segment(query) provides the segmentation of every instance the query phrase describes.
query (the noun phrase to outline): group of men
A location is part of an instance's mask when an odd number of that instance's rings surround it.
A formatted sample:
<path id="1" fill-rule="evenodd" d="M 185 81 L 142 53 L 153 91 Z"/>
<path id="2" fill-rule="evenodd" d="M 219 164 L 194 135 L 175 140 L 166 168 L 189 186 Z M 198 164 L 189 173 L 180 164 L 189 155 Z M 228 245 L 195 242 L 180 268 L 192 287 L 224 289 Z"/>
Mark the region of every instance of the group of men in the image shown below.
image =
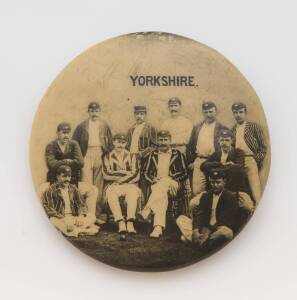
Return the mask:
<path id="1" fill-rule="evenodd" d="M 231 239 L 241 226 L 242 217 L 251 213 L 258 202 L 262 193 L 259 175 L 266 153 L 265 140 L 260 126 L 247 120 L 247 106 L 241 102 L 234 103 L 231 108 L 236 122 L 231 130 L 217 121 L 217 108 L 215 102 L 207 101 L 202 104 L 203 121 L 194 126 L 191 121 L 181 114 L 182 103 L 179 98 L 173 97 L 167 102 L 170 116 L 158 130 L 147 121 L 147 108 L 143 106 L 134 106 L 135 124 L 125 133 L 112 134 L 110 128 L 100 116 L 101 108 L 99 102 L 91 102 L 88 106 L 88 119 L 77 126 L 71 138 L 71 125 L 67 123 L 60 123 L 57 128 L 57 139 L 47 145 L 45 155 L 48 168 L 47 180 L 49 184 L 42 192 L 43 205 L 49 217 L 55 226 L 67 236 L 77 236 L 81 234 L 96 234 L 102 221 L 102 213 L 104 209 L 109 209 L 117 225 L 121 240 L 125 240 L 127 234 L 137 234 L 134 225 L 136 219 L 153 220 L 153 227 L 150 237 L 159 238 L 164 232 L 169 211 L 179 227 L 182 241 L 198 243 L 201 247 L 218 241 Z"/>

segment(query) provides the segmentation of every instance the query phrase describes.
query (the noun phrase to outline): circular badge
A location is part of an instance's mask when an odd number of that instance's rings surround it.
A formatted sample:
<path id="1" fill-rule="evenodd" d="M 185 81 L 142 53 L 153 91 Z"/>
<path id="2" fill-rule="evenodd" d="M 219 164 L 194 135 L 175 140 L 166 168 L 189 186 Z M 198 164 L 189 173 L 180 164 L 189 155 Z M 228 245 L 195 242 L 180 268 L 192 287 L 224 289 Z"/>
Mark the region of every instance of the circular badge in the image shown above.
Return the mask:
<path id="1" fill-rule="evenodd" d="M 113 38 L 91 48 L 73 60 L 52 83 L 39 105 L 32 129 L 30 154 L 33 180 L 41 203 L 50 222 L 75 246 L 93 258 L 116 267 L 141 271 L 162 271 L 184 266 L 195 262 L 215 252 L 233 239 L 241 230 L 253 214 L 259 202 L 265 186 L 270 166 L 270 147 L 268 130 L 263 110 L 257 95 L 243 75 L 227 60 L 216 51 L 196 41 L 177 35 L 159 32 L 140 32 Z"/>

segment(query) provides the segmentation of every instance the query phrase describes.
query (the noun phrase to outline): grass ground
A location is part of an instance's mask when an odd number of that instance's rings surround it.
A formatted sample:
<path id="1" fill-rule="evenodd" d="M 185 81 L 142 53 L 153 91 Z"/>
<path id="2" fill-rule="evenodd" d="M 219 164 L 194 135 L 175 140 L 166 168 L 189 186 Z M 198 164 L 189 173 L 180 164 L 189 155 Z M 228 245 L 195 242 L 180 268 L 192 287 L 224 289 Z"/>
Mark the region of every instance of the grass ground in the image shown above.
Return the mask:
<path id="1" fill-rule="evenodd" d="M 77 238 L 69 238 L 70 242 L 88 255 L 102 262 L 118 267 L 126 269 L 131 269 L 141 271 L 152 271 L 170 269 L 183 266 L 200 259 L 204 254 L 196 247 L 190 244 L 185 244 L 180 241 L 180 237 L 177 228 L 172 228 L 165 233 L 160 239 L 151 239 L 149 235 L 151 228 L 150 224 L 136 224 L 137 235 L 127 235 L 127 241 L 120 241 L 115 224 L 111 223 L 102 226 L 100 232 L 94 236 L 85 236 Z"/>

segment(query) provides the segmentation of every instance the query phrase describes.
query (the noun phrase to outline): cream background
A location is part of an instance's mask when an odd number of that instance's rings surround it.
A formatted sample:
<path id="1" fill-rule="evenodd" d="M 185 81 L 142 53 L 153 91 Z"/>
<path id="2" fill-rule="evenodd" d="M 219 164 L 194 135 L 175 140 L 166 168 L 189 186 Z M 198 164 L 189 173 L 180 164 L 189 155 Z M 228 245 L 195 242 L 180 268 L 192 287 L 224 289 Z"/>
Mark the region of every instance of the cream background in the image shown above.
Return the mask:
<path id="1" fill-rule="evenodd" d="M 141 0 L 77 1 L 39 1 L 33 0 L 21 1 L 1 1 L 0 19 L 1 47 L 0 89 L 2 141 L 0 149 L 1 209 L 0 285 L 2 299 L 63 300 L 123 299 L 136 300 L 168 299 L 173 300 L 187 299 L 222 300 L 263 300 L 296 299 L 297 253 L 296 230 L 297 226 L 296 177 L 297 164 L 296 157 L 297 142 L 296 103 L 296 75 L 297 63 L 296 18 L 297 2 L 290 0 L 277 1 L 265 0 L 260 1 L 216 0 L 211 1 L 191 0 L 186 1 L 158 0 L 145 1 Z M 57 233 L 44 214 L 33 187 L 29 161 L 29 143 L 34 115 L 44 93 L 52 81 L 66 64 L 90 46 L 111 37 L 126 33 L 150 30 L 173 32 L 191 37 L 213 47 L 222 53 L 238 67 L 256 90 L 262 101 L 269 124 L 273 157 L 268 182 L 261 202 L 254 216 L 241 234 L 223 250 L 202 262 L 180 270 L 157 274 L 140 274 L 115 269 L 98 262 L 83 254 Z"/>
<path id="2" fill-rule="evenodd" d="M 54 139 L 57 125 L 62 121 L 70 122 L 73 128 L 87 117 L 87 104 L 96 98 L 102 106 L 102 116 L 111 127 L 113 133 L 124 132 L 134 123 L 133 106 L 139 104 L 147 105 L 148 112 L 148 120 L 158 128 L 169 115 L 167 107 L 167 102 L 170 97 L 177 96 L 182 100 L 182 114 L 190 119 L 194 124 L 202 120 L 201 107 L 202 102 L 206 100 L 213 100 L 218 106 L 218 119 L 230 128 L 235 122 L 230 108 L 233 102 L 240 100 L 248 104 L 249 120 L 258 122 L 264 130 L 269 147 L 268 131 L 262 107 L 254 91 L 246 80 L 236 68 L 219 53 L 200 43 L 180 36 L 174 35 L 151 33 L 153 34 L 132 34 L 111 39 L 98 44 L 75 58 L 59 75 L 53 82 L 43 98 L 36 114 L 32 130 L 31 145 L 31 163 L 34 180 L 37 185 L 44 181 L 47 170 L 45 163 L 44 152 L 47 143 Z M 133 86 L 129 75 L 195 75 L 195 82 L 200 87 L 157 87 Z M 262 172 L 263 182 L 266 182 L 269 166 L 269 153 Z"/>

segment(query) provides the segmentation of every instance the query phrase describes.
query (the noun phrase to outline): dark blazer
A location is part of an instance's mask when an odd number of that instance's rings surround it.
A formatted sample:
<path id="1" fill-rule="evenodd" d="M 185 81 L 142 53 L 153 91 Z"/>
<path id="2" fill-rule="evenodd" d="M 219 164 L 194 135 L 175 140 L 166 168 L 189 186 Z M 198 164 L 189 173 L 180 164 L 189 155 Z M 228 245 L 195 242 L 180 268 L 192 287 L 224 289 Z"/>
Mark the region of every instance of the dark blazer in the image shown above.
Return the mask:
<path id="1" fill-rule="evenodd" d="M 187 170 L 184 155 L 179 151 L 175 149 L 172 149 L 172 151 L 169 170 L 169 176 L 173 179 L 179 182 L 185 180 L 187 177 Z M 145 163 L 144 171 L 144 178 L 151 184 L 153 184 L 153 181 L 156 176 L 157 178 L 158 154 L 158 150 L 154 150 L 148 157 Z"/>
<path id="2" fill-rule="evenodd" d="M 54 140 L 46 146 L 45 154 L 48 170 L 47 179 L 50 183 L 54 183 L 56 180 L 56 171 L 58 167 L 65 164 L 71 166 L 72 174 L 71 183 L 76 184 L 80 181 L 81 172 L 84 162 L 80 148 L 77 142 L 73 140 L 69 141 L 65 148 L 65 152 L 62 152 L 58 144 L 58 140 Z M 66 163 L 64 159 L 71 159 L 71 163 Z"/>
<path id="3" fill-rule="evenodd" d="M 65 203 L 61 191 L 61 187 L 60 183 L 53 183 L 49 188 L 43 195 L 42 200 L 43 206 L 49 218 L 52 217 L 56 217 L 61 218 L 65 216 Z M 82 213 L 86 212 L 86 206 L 77 187 L 74 185 L 70 184 L 68 188 L 71 210 L 73 216 L 77 216 Z"/>
<path id="4" fill-rule="evenodd" d="M 216 210 L 216 217 L 217 221 L 216 226 L 226 226 L 233 230 L 233 232 L 237 231 L 240 224 L 240 213 L 237 199 L 235 194 L 228 190 L 224 189 L 220 197 Z M 200 229 L 204 227 L 209 227 L 210 219 L 211 215 L 213 191 L 209 191 L 204 193 L 201 197 L 199 206 L 193 209 L 193 228 L 196 229 L 196 228 Z"/>
<path id="5" fill-rule="evenodd" d="M 172 179 L 177 181 L 179 184 L 179 188 L 175 196 L 169 195 L 170 199 L 167 211 L 167 216 L 176 219 L 180 215 L 188 215 L 189 209 L 189 201 L 192 195 L 190 188 L 188 184 L 188 177 L 184 154 L 183 154 L 178 150 L 172 148 L 172 151 L 169 169 L 169 175 Z M 145 196 L 147 200 L 151 191 L 151 186 L 155 177 L 157 177 L 158 155 L 158 150 L 155 150 L 146 158 L 143 173 L 144 171 L 143 177 L 145 181 L 146 190 L 143 192 L 147 193 Z"/>
<path id="6" fill-rule="evenodd" d="M 84 158 L 86 154 L 88 146 L 89 137 L 89 133 L 88 124 L 89 120 L 86 120 L 77 126 L 73 134 L 73 139 L 77 141 L 81 149 L 81 151 Z M 103 154 L 107 153 L 112 150 L 113 147 L 112 142 L 112 136 L 111 131 L 109 127 L 104 121 L 100 120 L 99 138 L 100 140 Z"/>
<path id="7" fill-rule="evenodd" d="M 140 135 L 138 144 L 139 148 L 139 157 L 142 158 L 146 156 L 155 149 L 156 145 L 157 135 L 157 131 L 151 124 L 147 123 L 145 123 L 142 131 Z M 135 130 L 136 124 L 135 124 L 128 130 L 127 137 L 127 145 L 126 147 L 129 152 L 131 144 L 134 130 Z"/>
<path id="8" fill-rule="evenodd" d="M 194 126 L 190 137 L 189 143 L 187 147 L 186 158 L 187 156 L 187 163 L 193 163 L 196 157 L 196 149 L 198 138 L 198 136 L 202 126 L 205 122 L 206 121 L 204 121 Z M 214 132 L 214 141 L 215 151 L 218 151 L 220 148 L 219 141 L 219 135 L 222 129 L 223 130 L 228 128 L 217 121 L 215 127 Z"/>
<path id="9" fill-rule="evenodd" d="M 227 162 L 233 162 L 233 165 L 222 165 L 221 160 L 222 151 L 220 150 L 213 153 L 205 162 L 201 164 L 201 169 L 205 174 L 207 178 L 209 173 L 212 169 L 219 168 L 224 170 L 226 175 L 227 182 L 226 183 L 226 188 L 233 192 L 241 191 L 249 193 L 250 191 L 248 187 L 248 181 L 244 169 L 244 153 L 241 149 L 233 148 L 233 146 L 229 153 L 227 158 Z M 209 188 L 211 187 L 207 179 L 207 184 Z"/>
<path id="10" fill-rule="evenodd" d="M 245 142 L 254 155 L 254 157 L 257 163 L 259 168 L 261 168 L 262 164 L 267 152 L 267 147 L 265 141 L 263 132 L 261 128 L 258 124 L 251 122 L 247 122 L 245 127 L 244 134 L 244 138 Z M 236 131 L 237 127 L 235 124 L 232 129 L 235 139 L 236 137 Z"/>

